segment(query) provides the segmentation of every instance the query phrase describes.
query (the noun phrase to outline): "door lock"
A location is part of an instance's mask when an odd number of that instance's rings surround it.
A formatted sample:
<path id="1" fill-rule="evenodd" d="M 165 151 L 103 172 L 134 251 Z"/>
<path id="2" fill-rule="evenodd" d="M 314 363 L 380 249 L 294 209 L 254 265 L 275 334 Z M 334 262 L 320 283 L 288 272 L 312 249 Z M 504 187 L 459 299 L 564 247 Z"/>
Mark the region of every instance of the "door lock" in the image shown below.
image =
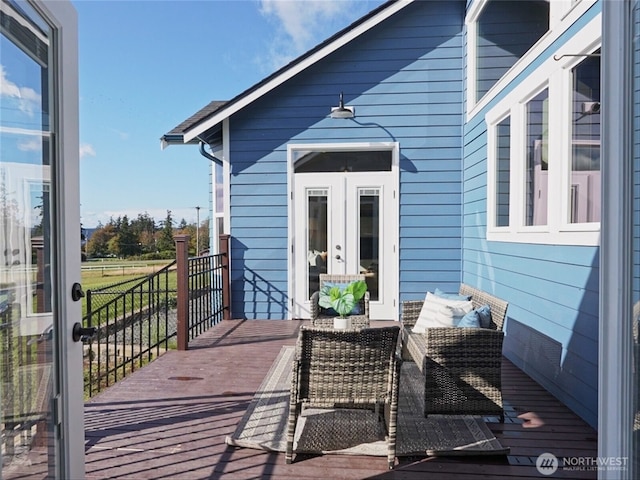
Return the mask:
<path id="1" fill-rule="evenodd" d="M 71 292 L 71 296 L 73 301 L 78 301 L 85 296 L 85 294 L 80 283 L 76 282 L 72 285 Z"/>

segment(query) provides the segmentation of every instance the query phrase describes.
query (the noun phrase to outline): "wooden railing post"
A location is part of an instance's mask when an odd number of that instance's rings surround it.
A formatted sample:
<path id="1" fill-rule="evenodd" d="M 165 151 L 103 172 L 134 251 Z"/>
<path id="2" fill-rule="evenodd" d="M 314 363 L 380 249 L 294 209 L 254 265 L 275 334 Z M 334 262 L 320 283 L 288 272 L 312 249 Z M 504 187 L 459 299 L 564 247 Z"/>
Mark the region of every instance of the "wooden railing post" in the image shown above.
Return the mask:
<path id="1" fill-rule="evenodd" d="M 177 287 L 177 346 L 178 350 L 188 350 L 189 329 L 188 320 L 189 295 L 188 274 L 188 247 L 190 236 L 186 234 L 179 234 L 174 236 L 176 248 Z"/>
<path id="2" fill-rule="evenodd" d="M 230 264 L 230 235 L 226 234 L 219 235 L 219 253 L 221 254 L 222 268 L 222 291 L 223 313 L 223 320 L 229 320 L 232 318 L 231 313 L 231 293 L 230 270 L 229 266 Z"/>

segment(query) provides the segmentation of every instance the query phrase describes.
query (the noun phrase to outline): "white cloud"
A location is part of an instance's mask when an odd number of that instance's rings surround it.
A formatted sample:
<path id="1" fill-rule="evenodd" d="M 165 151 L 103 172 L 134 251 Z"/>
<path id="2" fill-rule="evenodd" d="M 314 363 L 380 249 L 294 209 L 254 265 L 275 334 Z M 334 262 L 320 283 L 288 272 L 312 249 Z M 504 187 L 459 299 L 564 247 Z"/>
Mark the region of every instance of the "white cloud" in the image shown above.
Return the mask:
<path id="1" fill-rule="evenodd" d="M 338 0 L 260 0 L 260 13 L 276 23 L 276 35 L 269 49 L 268 68 L 275 69 L 280 67 L 311 48 L 346 25 L 345 18 L 355 19 L 360 10 L 359 6 L 365 6 L 366 2 Z"/>
<path id="2" fill-rule="evenodd" d="M 97 155 L 96 154 L 95 150 L 91 144 L 83 143 L 81 143 L 79 149 L 79 155 L 81 159 L 85 157 L 90 156 L 94 157 Z"/>
<path id="3" fill-rule="evenodd" d="M 13 99 L 17 101 L 18 109 L 29 116 L 32 117 L 35 111 L 39 111 L 41 102 L 41 95 L 31 88 L 27 87 L 20 87 L 16 84 L 8 79 L 3 65 L 0 65 L 0 98 L 3 97 Z"/>
<path id="4" fill-rule="evenodd" d="M 27 152 L 28 151 L 34 151 L 38 152 L 42 151 L 42 140 L 39 138 L 33 138 L 23 141 L 19 142 L 17 146 L 19 150 Z"/>

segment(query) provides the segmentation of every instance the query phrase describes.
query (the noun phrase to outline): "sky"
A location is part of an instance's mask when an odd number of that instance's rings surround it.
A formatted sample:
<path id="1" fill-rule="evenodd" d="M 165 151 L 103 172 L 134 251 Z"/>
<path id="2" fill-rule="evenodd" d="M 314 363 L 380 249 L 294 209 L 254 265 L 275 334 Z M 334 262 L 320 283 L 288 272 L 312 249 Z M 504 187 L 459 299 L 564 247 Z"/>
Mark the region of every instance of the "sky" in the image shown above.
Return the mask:
<path id="1" fill-rule="evenodd" d="M 162 151 L 159 138 L 213 100 L 229 100 L 384 2 L 380 0 L 171 0 L 72 0 L 78 14 L 79 47 L 80 145 L 80 178 L 81 222 L 85 228 L 93 228 L 125 215 L 132 219 L 145 212 L 158 222 L 164 220 L 169 210 L 177 224 L 184 218 L 189 224 L 196 221 L 196 206 L 200 207 L 200 222 L 208 217 L 210 161 L 201 156 L 196 145 L 172 146 Z"/>

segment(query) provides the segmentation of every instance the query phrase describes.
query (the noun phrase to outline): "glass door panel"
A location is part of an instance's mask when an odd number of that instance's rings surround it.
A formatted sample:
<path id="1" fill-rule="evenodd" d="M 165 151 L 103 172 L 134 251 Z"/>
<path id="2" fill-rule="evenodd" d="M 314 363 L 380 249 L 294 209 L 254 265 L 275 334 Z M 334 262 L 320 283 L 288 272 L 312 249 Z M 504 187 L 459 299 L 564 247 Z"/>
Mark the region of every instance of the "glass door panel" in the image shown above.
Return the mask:
<path id="1" fill-rule="evenodd" d="M 328 189 L 312 189 L 307 191 L 307 234 L 306 236 L 308 268 L 308 296 L 306 300 L 310 298 L 313 293 L 319 290 L 319 275 L 327 272 L 328 230 Z"/>
<path id="2" fill-rule="evenodd" d="M 69 347 L 60 334 L 76 317 L 60 313 L 67 310 L 63 292 L 70 266 L 77 266 L 75 278 L 79 278 L 79 207 L 79 201 L 56 201 L 75 191 L 72 175 L 65 175 L 67 182 L 62 182 L 63 173 L 78 173 L 77 117 L 77 99 L 76 44 L 76 17 L 72 7 L 67 2 L 11 2 L 0 0 L 2 20 L 0 27 L 2 110 L 0 117 L 0 403 L 0 479 L 82 478 L 84 470 L 83 450 L 75 448 L 71 461 L 69 444 L 82 445 L 78 429 L 68 430 L 69 395 L 62 378 L 82 378 L 81 346 Z M 70 231 L 77 225 L 77 239 L 65 241 L 68 226 Z M 65 44 L 65 74 L 57 59 Z M 82 404 L 82 391 L 80 387 L 74 405 Z M 71 366 L 67 360 L 74 353 L 79 360 Z M 63 204 L 65 209 L 64 221 L 58 214 Z M 61 124 L 70 132 L 76 134 L 64 135 Z M 74 423 L 84 425 L 81 418 Z M 79 305 L 74 311 L 80 316 Z"/>
<path id="3" fill-rule="evenodd" d="M 379 298 L 379 289 L 380 279 L 378 275 L 379 270 L 380 254 L 379 248 L 380 242 L 380 191 L 376 188 L 359 189 L 359 258 L 360 272 L 364 274 L 370 296 L 370 301 L 377 301 Z"/>

